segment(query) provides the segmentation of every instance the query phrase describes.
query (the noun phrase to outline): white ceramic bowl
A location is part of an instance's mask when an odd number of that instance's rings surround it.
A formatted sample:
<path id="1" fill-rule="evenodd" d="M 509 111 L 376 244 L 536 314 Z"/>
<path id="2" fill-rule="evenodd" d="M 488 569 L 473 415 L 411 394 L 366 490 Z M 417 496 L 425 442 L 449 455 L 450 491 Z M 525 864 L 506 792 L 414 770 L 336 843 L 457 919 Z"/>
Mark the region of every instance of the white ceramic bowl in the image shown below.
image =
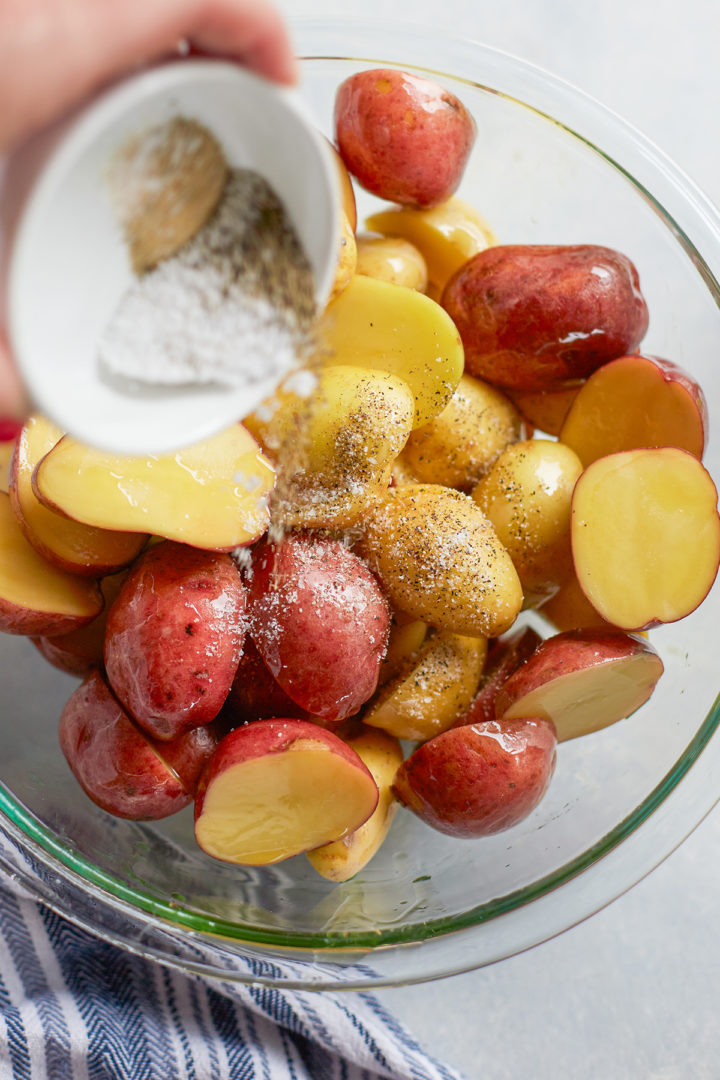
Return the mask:
<path id="1" fill-rule="evenodd" d="M 8 323 L 12 350 L 37 408 L 78 439 L 111 451 L 132 454 L 161 453 L 200 441 L 245 415 L 271 391 L 278 375 L 235 388 L 224 385 L 120 388 L 102 375 L 97 362 L 97 342 L 119 300 L 133 279 L 127 248 L 111 204 L 104 175 L 113 152 L 133 134 L 179 114 L 200 121 L 218 137 L 231 166 L 252 168 L 264 175 L 284 203 L 312 265 L 319 306 L 326 300 L 334 275 L 338 248 L 339 198 L 337 172 L 328 147 L 300 96 L 223 61 L 186 59 L 145 71 L 110 89 L 57 131 L 47 132 L 14 163 L 13 185 L 30 191 L 23 205 L 6 212 L 5 229 L 14 233 L 8 264 Z"/>

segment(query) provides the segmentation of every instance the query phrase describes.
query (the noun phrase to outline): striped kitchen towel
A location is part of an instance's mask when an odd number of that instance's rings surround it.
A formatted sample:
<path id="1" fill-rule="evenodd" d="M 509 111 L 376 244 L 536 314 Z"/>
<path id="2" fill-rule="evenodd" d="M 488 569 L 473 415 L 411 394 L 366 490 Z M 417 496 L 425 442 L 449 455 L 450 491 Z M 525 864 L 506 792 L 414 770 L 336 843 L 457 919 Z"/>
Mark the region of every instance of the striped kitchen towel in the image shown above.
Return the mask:
<path id="1" fill-rule="evenodd" d="M 379 1080 L 462 1080 L 456 1072 L 427 1056 L 410 1034 L 368 993 L 314 993 L 210 981 L 156 964 L 100 941 L 33 900 L 23 886 L 6 876 L 0 881 L 0 1080 Z M 13 842 L 0 831 L 0 862 Z"/>

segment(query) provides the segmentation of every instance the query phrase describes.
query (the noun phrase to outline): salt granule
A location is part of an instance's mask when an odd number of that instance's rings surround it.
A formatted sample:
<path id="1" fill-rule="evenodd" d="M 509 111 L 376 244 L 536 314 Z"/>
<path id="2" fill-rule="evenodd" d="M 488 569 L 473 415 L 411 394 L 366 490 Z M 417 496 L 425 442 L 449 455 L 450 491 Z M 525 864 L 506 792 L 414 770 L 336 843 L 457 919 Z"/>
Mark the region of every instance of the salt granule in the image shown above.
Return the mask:
<path id="1" fill-rule="evenodd" d="M 278 378 L 296 366 L 297 360 L 308 350 L 316 311 L 312 270 L 279 199 L 265 179 L 251 170 L 235 169 L 231 170 L 219 206 L 208 222 L 177 253 L 137 280 L 125 294 L 98 343 L 99 365 L 112 376 L 154 384 L 174 385 L 218 383 L 230 386 L 246 385 Z"/>

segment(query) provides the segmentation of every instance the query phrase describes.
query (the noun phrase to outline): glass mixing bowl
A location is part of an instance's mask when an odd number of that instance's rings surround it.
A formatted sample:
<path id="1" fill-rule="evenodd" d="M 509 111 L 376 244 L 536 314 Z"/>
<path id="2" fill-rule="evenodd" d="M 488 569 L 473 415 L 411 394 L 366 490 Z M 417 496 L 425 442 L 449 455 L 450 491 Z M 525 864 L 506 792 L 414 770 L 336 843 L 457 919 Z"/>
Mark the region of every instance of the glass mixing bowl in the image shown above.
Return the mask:
<path id="1" fill-rule="evenodd" d="M 314 988 L 367 987 L 418 981 L 471 969 L 524 950 L 590 915 L 635 883 L 673 849 L 713 806 L 720 792 L 720 712 L 715 639 L 719 594 L 717 587 L 693 616 L 651 632 L 666 669 L 652 700 L 631 718 L 602 732 L 560 745 L 555 778 L 535 814 L 513 829 L 483 841 L 455 840 L 432 831 L 407 812 L 399 811 L 385 847 L 355 879 L 337 886 L 318 877 L 303 857 L 266 869 L 235 867 L 210 860 L 193 842 L 191 811 L 152 825 L 114 820 L 96 808 L 78 788 L 56 745 L 56 719 L 75 682 L 48 666 L 22 637 L 1 636 L 0 645 L 3 710 L 0 762 L 0 823 L 15 843 L 4 868 L 55 909 L 108 940 L 166 963 L 228 979 Z M 576 90 L 534 67 L 478 44 L 385 26 L 323 21 L 296 25 L 303 72 L 303 93 L 329 135 L 335 88 L 348 74 L 372 66 L 398 66 L 432 74 L 457 94 L 476 116 L 479 137 L 460 192 L 481 210 L 503 243 L 598 243 L 628 253 L 638 268 L 652 318 L 644 348 L 687 367 L 705 389 L 715 432 L 720 431 L 720 220 L 716 211 L 672 163 L 627 124 Z M 705 462 L 719 478 L 718 440 L 713 439 Z"/>

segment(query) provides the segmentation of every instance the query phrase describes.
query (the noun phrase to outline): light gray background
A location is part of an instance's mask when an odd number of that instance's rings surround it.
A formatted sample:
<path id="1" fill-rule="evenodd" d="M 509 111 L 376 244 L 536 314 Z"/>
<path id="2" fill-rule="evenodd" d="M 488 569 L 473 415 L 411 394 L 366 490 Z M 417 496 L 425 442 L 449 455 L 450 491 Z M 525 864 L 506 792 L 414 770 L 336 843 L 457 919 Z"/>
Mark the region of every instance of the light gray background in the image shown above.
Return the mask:
<path id="1" fill-rule="evenodd" d="M 435 1054 L 464 1070 L 470 1080 L 720 1080 L 720 810 L 716 810 L 681 848 L 645 881 L 594 918 L 551 942 L 488 969 L 423 986 L 380 992 L 381 999 Z M 720 205 L 720 8 L 716 0 L 599 0 L 501 0 L 491 4 L 476 0 L 344 0 L 280 0 L 280 7 L 290 16 L 356 15 L 371 19 L 400 21 L 482 41 L 533 62 L 569 80 L 623 115 L 665 150 Z"/>

